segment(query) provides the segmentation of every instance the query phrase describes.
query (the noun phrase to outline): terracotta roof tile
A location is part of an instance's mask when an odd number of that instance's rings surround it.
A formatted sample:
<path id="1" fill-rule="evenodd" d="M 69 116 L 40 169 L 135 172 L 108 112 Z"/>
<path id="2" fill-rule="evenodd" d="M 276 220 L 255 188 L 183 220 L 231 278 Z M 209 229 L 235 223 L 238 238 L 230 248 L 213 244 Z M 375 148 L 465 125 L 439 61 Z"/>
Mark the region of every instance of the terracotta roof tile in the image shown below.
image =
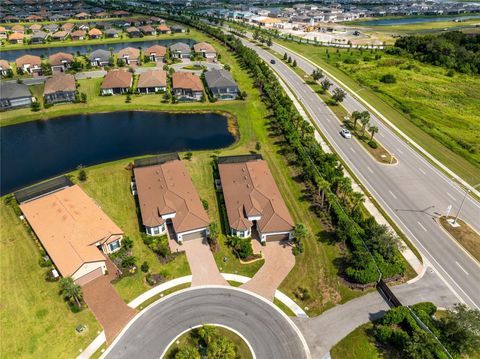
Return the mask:
<path id="1" fill-rule="evenodd" d="M 191 73 L 185 72 L 177 72 L 172 74 L 172 86 L 175 90 L 176 88 L 181 89 L 190 89 L 194 91 L 203 91 L 203 85 L 201 80 L 199 76 Z"/>
<path id="2" fill-rule="evenodd" d="M 150 70 L 140 74 L 138 83 L 137 87 L 139 88 L 152 87 L 162 87 L 166 86 L 166 72 L 163 70 L 157 69 L 159 70 Z"/>
<path id="3" fill-rule="evenodd" d="M 74 76 L 70 74 L 56 74 L 46 80 L 44 90 L 44 95 L 46 95 L 58 92 L 65 92 L 76 91 L 76 85 Z"/>
<path id="4" fill-rule="evenodd" d="M 157 56 L 165 56 L 166 54 L 166 47 L 159 45 L 153 45 L 145 50 L 145 54 L 149 55 L 154 54 Z"/>
<path id="5" fill-rule="evenodd" d="M 119 70 L 113 70 L 108 72 L 103 81 L 101 87 L 102 89 L 119 88 L 126 88 L 131 87 L 132 83 L 132 75 L 130 72 Z"/>
<path id="6" fill-rule="evenodd" d="M 16 66 L 19 67 L 23 67 L 23 65 L 28 64 L 32 65 L 36 65 L 40 66 L 42 61 L 40 57 L 39 56 L 31 55 L 24 55 L 16 59 Z"/>

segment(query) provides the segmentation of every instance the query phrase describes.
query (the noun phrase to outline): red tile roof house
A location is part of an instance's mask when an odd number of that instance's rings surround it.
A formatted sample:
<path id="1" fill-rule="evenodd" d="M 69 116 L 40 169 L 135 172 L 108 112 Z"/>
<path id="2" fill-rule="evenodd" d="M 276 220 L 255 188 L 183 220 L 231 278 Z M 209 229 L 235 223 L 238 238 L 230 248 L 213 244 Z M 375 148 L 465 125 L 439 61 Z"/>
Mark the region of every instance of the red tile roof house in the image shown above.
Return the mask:
<path id="1" fill-rule="evenodd" d="M 12 33 L 11 33 L 8 39 L 9 43 L 14 44 L 23 43 L 23 41 L 25 37 L 22 33 L 16 32 Z"/>
<path id="2" fill-rule="evenodd" d="M 157 30 L 157 33 L 162 34 L 170 34 L 171 32 L 171 31 L 170 27 L 169 27 L 165 25 L 159 25 L 156 30 Z"/>
<path id="3" fill-rule="evenodd" d="M 6 39 L 7 37 L 7 32 L 5 28 L 6 27 L 0 26 L 0 39 Z"/>
<path id="4" fill-rule="evenodd" d="M 38 24 L 32 24 L 29 28 L 29 30 L 33 31 L 31 32 L 40 31 L 42 29 L 42 25 Z"/>
<path id="5" fill-rule="evenodd" d="M 139 29 L 135 27 L 129 27 L 126 29 L 127 35 L 131 38 L 133 38 L 140 37 L 141 33 Z"/>
<path id="6" fill-rule="evenodd" d="M 82 12 L 75 15 L 76 20 L 77 19 L 86 19 L 90 18 L 90 15 L 89 14 L 85 12 Z"/>
<path id="7" fill-rule="evenodd" d="M 42 69 L 41 68 L 42 59 L 38 56 L 30 55 L 24 55 L 16 59 L 16 65 L 17 69 L 19 69 L 24 72 L 27 72 L 31 74 L 36 74 L 34 73 L 40 74 Z"/>
<path id="8" fill-rule="evenodd" d="M 156 35 L 157 33 L 155 29 L 155 28 L 150 25 L 145 25 L 147 26 L 142 26 L 140 29 L 143 34 L 147 36 Z"/>
<path id="9" fill-rule="evenodd" d="M 194 51 L 196 53 L 202 54 L 205 58 L 210 59 L 214 59 L 217 57 L 217 53 L 213 46 L 208 43 L 204 42 L 200 42 L 202 43 L 197 43 L 193 45 Z"/>
<path id="10" fill-rule="evenodd" d="M 203 94 L 203 90 L 204 88 L 201 80 L 199 76 L 191 73 L 185 72 L 177 72 L 172 74 L 172 90 L 173 94 L 178 101 L 201 101 Z"/>
<path id="11" fill-rule="evenodd" d="M 162 92 L 166 91 L 167 81 L 166 71 L 159 69 L 154 70 L 150 70 L 140 74 L 139 79 L 137 86 L 138 92 L 146 94 L 153 93 Z"/>
<path id="12" fill-rule="evenodd" d="M 23 25 L 14 25 L 13 27 L 12 25 L 11 31 L 14 32 L 20 33 L 24 34 L 25 30 L 25 29 Z"/>
<path id="13" fill-rule="evenodd" d="M 53 40 L 58 41 L 64 40 L 69 36 L 69 32 L 65 31 L 58 31 L 51 35 Z"/>
<path id="14" fill-rule="evenodd" d="M 101 95 L 106 95 L 121 94 L 129 92 L 132 86 L 133 82 L 133 77 L 131 73 L 126 71 L 118 70 L 113 70 L 108 72 L 103 81 L 101 87 Z"/>
<path id="15" fill-rule="evenodd" d="M 145 50 L 144 54 L 149 57 L 151 61 L 156 62 L 163 62 L 166 54 L 166 49 L 164 46 L 158 45 L 153 45 Z"/>
<path id="16" fill-rule="evenodd" d="M 89 30 L 88 34 L 91 39 L 100 39 L 102 36 L 102 31 L 99 30 L 95 28 L 94 28 L 90 30 Z"/>
<path id="17" fill-rule="evenodd" d="M 76 41 L 80 40 L 84 40 L 86 35 L 86 32 L 82 30 L 77 30 L 71 33 L 71 39 Z"/>
<path id="18" fill-rule="evenodd" d="M 125 64 L 129 65 L 134 64 L 138 64 L 140 61 L 140 50 L 136 48 L 131 47 L 127 47 L 119 51 L 117 55 L 117 58 L 123 60 Z"/>
<path id="19" fill-rule="evenodd" d="M 2 76 L 6 76 L 9 74 L 9 70 L 11 70 L 11 67 L 8 61 L 1 59 L 0 60 L 0 75 Z"/>
<path id="20" fill-rule="evenodd" d="M 205 240 L 208 234 L 209 218 L 203 207 L 198 194 L 183 163 L 176 154 L 168 154 L 153 158 L 134 161 L 134 182 L 132 186 L 133 193 L 138 195 L 138 201 L 141 213 L 142 223 L 148 235 L 162 235 L 168 232 L 167 227 L 174 233 L 174 239 L 180 244 L 186 241 L 201 238 Z"/>
<path id="21" fill-rule="evenodd" d="M 64 72 L 69 69 L 74 59 L 73 55 L 67 53 L 59 52 L 54 54 L 53 54 L 48 57 L 48 61 L 51 66 L 52 72 Z"/>
<path id="22" fill-rule="evenodd" d="M 290 240 L 294 229 L 294 223 L 285 204 L 267 164 L 260 155 L 247 155 L 243 156 L 218 157 L 218 167 L 231 235 L 242 237 L 257 237 L 263 243 L 270 241 Z"/>
<path id="23" fill-rule="evenodd" d="M 77 184 L 57 189 L 20 203 L 20 208 L 25 218 L 32 228 L 53 263 L 63 277 L 71 277 L 78 285 L 83 285 L 94 279 L 106 274 L 107 268 L 105 254 L 112 253 L 120 249 L 123 236 L 123 232 Z"/>
<path id="24" fill-rule="evenodd" d="M 64 31 L 70 32 L 75 28 L 75 24 L 73 23 L 66 23 L 61 25 L 61 29 Z"/>
<path id="25" fill-rule="evenodd" d="M 51 104 L 63 102 L 74 102 L 76 93 L 76 88 L 75 77 L 70 74 L 61 74 L 56 74 L 46 80 L 44 88 L 44 97 L 45 103 Z"/>

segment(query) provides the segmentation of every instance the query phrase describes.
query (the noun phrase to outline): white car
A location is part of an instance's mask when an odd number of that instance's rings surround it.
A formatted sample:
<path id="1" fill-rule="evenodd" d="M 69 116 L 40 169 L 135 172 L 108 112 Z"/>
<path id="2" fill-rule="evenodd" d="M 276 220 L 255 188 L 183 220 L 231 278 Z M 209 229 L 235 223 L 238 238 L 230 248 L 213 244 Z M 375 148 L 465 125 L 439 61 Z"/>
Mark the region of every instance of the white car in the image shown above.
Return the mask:
<path id="1" fill-rule="evenodd" d="M 347 139 L 351 138 L 352 137 L 351 133 L 348 129 L 344 128 L 342 128 L 341 132 L 340 132 L 343 137 Z"/>

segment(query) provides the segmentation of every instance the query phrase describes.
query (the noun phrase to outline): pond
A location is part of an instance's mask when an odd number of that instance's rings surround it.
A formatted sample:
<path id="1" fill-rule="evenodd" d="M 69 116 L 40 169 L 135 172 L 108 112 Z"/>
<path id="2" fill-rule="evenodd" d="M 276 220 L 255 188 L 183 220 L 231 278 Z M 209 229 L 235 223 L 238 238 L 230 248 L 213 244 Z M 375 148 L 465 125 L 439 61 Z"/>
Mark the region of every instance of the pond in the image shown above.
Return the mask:
<path id="1" fill-rule="evenodd" d="M 355 25 L 378 26 L 401 25 L 405 25 L 422 23 L 439 22 L 452 21 L 458 19 L 464 20 L 480 18 L 480 15 L 475 15 L 471 16 L 463 16 L 441 17 L 435 17 L 431 16 L 427 17 L 395 18 L 384 19 L 372 20 L 360 22 L 355 23 Z"/>
<path id="2" fill-rule="evenodd" d="M 0 128 L 0 158 L 1 162 L 0 191 L 2 195 L 37 182 L 75 169 L 80 165 L 87 166 L 135 156 L 178 151 L 216 149 L 227 147 L 235 141 L 234 137 L 228 130 L 228 120 L 226 116 L 214 113 L 175 113 L 132 111 L 73 115 L 49 120 L 38 120 Z"/>
<path id="3" fill-rule="evenodd" d="M 12 62 L 16 60 L 19 57 L 27 54 L 47 57 L 53 53 L 62 52 L 75 54 L 79 53 L 83 55 L 87 54 L 97 49 L 101 49 L 108 50 L 113 49 L 114 53 L 126 47 L 140 48 L 145 49 L 156 44 L 168 47 L 174 43 L 179 42 L 183 42 L 193 46 L 196 42 L 195 40 L 186 38 L 184 39 L 166 39 L 158 40 L 136 41 L 128 41 L 116 43 L 111 43 L 73 46 L 48 47 L 44 48 L 36 48 L 1 51 L 0 57 L 5 60 Z"/>

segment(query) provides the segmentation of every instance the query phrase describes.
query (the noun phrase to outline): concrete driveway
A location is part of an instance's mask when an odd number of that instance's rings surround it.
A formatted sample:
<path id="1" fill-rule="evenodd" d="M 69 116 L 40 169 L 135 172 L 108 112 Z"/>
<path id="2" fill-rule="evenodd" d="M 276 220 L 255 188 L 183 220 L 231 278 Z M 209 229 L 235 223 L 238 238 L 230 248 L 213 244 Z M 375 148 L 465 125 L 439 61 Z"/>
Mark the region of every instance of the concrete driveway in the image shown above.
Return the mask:
<path id="1" fill-rule="evenodd" d="M 242 288 L 256 293 L 264 297 L 269 300 L 273 301 L 274 295 L 276 290 L 294 266 L 295 264 L 295 258 L 292 252 L 292 247 L 284 242 L 267 242 L 266 246 L 262 246 L 257 240 L 252 240 L 252 246 L 255 253 L 262 253 L 265 260 L 264 264 L 251 280 L 241 286 Z"/>

